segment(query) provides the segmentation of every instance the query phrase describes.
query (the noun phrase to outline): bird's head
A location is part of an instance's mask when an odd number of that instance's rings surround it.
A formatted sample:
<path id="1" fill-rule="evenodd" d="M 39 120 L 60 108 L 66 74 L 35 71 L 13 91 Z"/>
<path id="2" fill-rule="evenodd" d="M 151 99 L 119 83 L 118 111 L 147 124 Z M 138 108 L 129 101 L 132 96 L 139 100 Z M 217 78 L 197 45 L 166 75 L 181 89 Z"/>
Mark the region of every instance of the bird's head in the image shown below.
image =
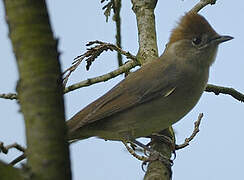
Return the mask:
<path id="1" fill-rule="evenodd" d="M 185 14 L 181 19 L 177 26 L 173 30 L 171 34 L 169 42 L 167 46 L 167 51 L 169 51 L 179 58 L 190 63 L 194 63 L 199 64 L 202 66 L 206 66 L 208 67 L 214 62 L 218 46 L 221 43 L 233 39 L 233 37 L 229 36 L 222 36 L 217 33 L 211 26 L 205 18 L 199 14 L 190 12 Z"/>

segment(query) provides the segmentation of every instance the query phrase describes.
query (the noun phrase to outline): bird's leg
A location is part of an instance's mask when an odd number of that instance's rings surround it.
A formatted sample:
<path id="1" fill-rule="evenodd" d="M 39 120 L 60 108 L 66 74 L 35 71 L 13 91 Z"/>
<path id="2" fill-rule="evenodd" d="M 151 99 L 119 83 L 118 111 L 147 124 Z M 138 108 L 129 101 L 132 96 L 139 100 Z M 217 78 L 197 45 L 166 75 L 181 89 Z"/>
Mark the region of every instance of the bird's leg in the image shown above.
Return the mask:
<path id="1" fill-rule="evenodd" d="M 156 151 L 152 148 L 146 145 L 145 145 L 138 141 L 134 139 L 131 139 L 130 141 L 135 144 L 149 152 L 150 152 L 150 156 L 147 158 L 148 159 L 144 161 L 143 164 L 147 164 L 145 163 L 150 162 L 158 160 L 162 162 L 167 166 L 172 166 L 172 162 L 173 164 L 172 160 L 166 157 L 162 154 Z"/>
<path id="2" fill-rule="evenodd" d="M 144 162 L 145 160 L 146 162 L 148 158 L 144 156 L 139 156 L 141 155 L 136 154 L 135 149 L 135 147 L 129 147 L 126 141 L 122 141 L 122 142 L 125 146 L 129 153 L 137 159 Z M 134 144 L 132 144 L 130 145 L 134 146 Z"/>
<path id="3" fill-rule="evenodd" d="M 130 142 L 137 145 L 138 146 L 152 153 L 153 153 L 154 150 L 148 146 L 143 144 L 143 143 L 140 142 L 134 139 L 130 139 Z"/>

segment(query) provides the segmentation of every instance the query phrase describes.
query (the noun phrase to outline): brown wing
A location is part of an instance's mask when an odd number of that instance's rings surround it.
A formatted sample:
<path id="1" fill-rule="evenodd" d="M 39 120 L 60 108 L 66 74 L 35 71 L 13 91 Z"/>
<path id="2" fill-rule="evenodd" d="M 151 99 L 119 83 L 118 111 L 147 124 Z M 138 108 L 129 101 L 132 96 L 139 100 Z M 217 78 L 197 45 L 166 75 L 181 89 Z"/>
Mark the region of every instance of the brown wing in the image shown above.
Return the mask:
<path id="1" fill-rule="evenodd" d="M 159 96 L 167 96 L 173 92 L 175 88 L 175 81 L 178 73 L 176 69 L 175 65 L 165 67 L 162 62 L 155 62 L 145 65 L 140 69 L 135 72 L 130 74 L 127 78 L 122 81 L 104 95 L 89 105 L 79 112 L 68 121 L 67 124 L 69 128 L 69 131 L 73 131 L 85 125 L 112 115 L 118 112 L 121 112 L 134 106 L 137 106 L 143 103 L 150 101 Z M 156 68 L 155 66 L 161 66 Z M 147 74 L 150 73 L 150 75 Z"/>

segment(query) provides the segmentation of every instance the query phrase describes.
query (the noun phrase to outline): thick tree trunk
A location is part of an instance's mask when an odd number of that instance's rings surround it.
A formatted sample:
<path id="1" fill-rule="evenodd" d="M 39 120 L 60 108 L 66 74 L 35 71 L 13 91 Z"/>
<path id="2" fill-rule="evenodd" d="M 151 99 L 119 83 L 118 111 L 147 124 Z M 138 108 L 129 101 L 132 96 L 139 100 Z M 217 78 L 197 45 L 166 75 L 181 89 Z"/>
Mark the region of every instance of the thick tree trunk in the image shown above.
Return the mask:
<path id="1" fill-rule="evenodd" d="M 19 169 L 15 168 L 10 165 L 5 164 L 4 162 L 0 161 L 0 174 L 1 180 L 16 180 L 14 179 L 20 180 L 24 180 L 24 178 L 23 174 Z"/>
<path id="2" fill-rule="evenodd" d="M 31 172 L 32 179 L 49 179 L 70 180 L 71 176 L 68 145 L 66 141 L 66 134 L 64 110 L 63 93 L 59 60 L 59 55 L 57 51 L 57 40 L 54 39 L 50 24 L 49 18 L 45 1 L 17 0 L 4 0 L 7 21 L 9 26 L 10 36 L 12 43 L 18 66 L 20 77 L 17 88 L 21 109 L 25 119 L 27 143 L 27 164 Z"/>

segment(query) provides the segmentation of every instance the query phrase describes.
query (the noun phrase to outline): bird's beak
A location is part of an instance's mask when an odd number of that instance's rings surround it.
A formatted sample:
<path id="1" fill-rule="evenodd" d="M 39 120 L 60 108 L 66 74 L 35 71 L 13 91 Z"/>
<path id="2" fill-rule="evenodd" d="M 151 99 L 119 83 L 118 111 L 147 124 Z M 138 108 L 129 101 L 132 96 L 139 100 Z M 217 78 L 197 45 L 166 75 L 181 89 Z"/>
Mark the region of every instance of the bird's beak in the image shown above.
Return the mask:
<path id="1" fill-rule="evenodd" d="M 233 39 L 233 37 L 229 36 L 218 36 L 213 39 L 211 40 L 214 42 L 218 44 L 228 41 Z"/>

